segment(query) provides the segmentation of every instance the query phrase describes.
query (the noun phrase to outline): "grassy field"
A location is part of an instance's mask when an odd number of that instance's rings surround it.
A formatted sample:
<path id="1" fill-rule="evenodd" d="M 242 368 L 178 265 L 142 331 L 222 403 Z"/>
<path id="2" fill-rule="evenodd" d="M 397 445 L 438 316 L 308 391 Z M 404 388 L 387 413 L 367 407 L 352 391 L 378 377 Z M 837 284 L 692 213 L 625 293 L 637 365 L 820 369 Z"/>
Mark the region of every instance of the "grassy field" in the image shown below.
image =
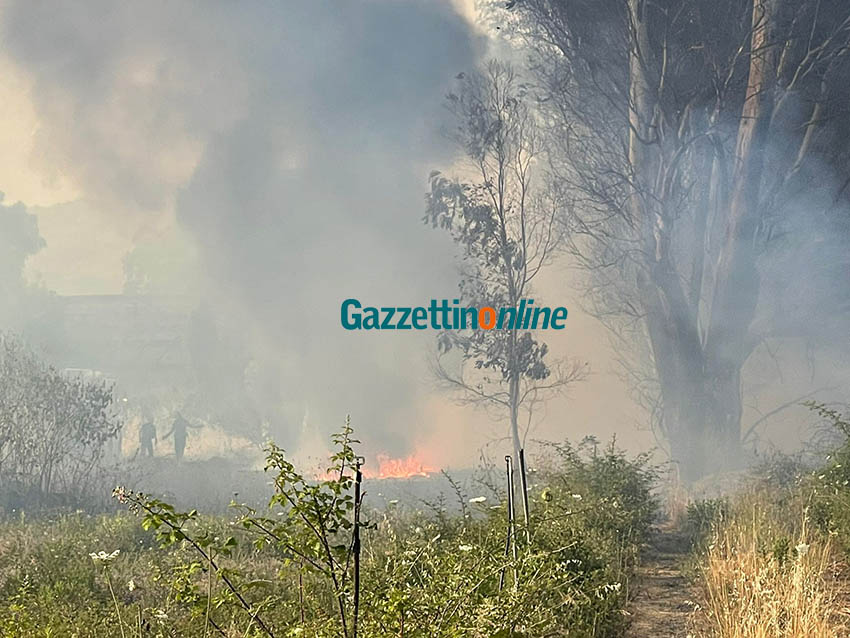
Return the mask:
<path id="1" fill-rule="evenodd" d="M 566 445 L 547 447 L 530 482 L 531 523 L 526 529 L 517 503 L 516 556 L 505 550 L 507 523 L 505 499 L 496 475 L 482 474 L 480 481 L 428 504 L 397 502 L 380 511 L 360 511 L 362 544 L 359 588 L 355 588 L 353 546 L 353 452 L 346 432 L 336 439 L 338 450 L 327 479 L 318 482 L 302 477 L 279 450 L 269 449 L 269 473 L 276 483 L 268 512 L 235 505 L 231 516 L 208 517 L 194 511 L 178 512 L 167 503 L 124 490 L 117 495 L 131 511 L 95 517 L 80 513 L 31 521 L 23 517 L 0 525 L 0 635 L 5 637 L 276 636 L 484 636 L 616 636 L 622 633 L 630 575 L 656 509 L 650 492 L 654 476 L 644 458 L 630 459 L 612 447 L 599 454 Z"/>
<path id="2" fill-rule="evenodd" d="M 530 475 L 530 525 L 525 525 L 519 500 L 512 547 L 506 550 L 508 523 L 504 476 L 490 467 L 461 482 L 446 478 L 447 492 L 432 499 L 381 499 L 379 482 L 365 480 L 363 507 L 357 507 L 354 441 L 347 426 L 335 439 L 336 450 L 324 479 L 306 478 L 275 446 L 268 447 L 269 506 L 258 508 L 233 502 L 227 515 L 178 510 L 169 503 L 126 489 L 115 490 L 117 511 L 96 516 L 81 512 L 29 519 L 26 515 L 0 523 L 0 635 L 4 637 L 290 637 L 533 637 L 608 638 L 676 627 L 695 638 L 838 638 L 850 635 L 850 425 L 839 414 L 822 411 L 839 436 L 834 450 L 815 465 L 794 464 L 787 458 L 752 473 L 736 492 L 714 500 L 692 501 L 679 521 L 660 524 L 656 473 L 643 455 L 632 459 L 614 447 L 551 445 L 541 449 Z M 636 573 L 654 582 L 641 584 Z"/>

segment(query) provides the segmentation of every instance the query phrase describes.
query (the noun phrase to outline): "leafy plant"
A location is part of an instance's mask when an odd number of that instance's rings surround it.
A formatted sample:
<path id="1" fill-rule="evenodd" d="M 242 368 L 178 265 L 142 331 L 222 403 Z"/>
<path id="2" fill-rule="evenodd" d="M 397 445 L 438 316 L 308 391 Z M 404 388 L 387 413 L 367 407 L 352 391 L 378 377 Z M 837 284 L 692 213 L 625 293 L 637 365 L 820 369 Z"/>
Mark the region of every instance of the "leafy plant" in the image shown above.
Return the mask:
<path id="1" fill-rule="evenodd" d="M 25 502 L 61 502 L 55 496 L 80 497 L 91 488 L 89 484 L 103 455 L 106 443 L 115 438 L 122 425 L 114 410 L 112 387 L 107 381 L 66 373 L 43 361 L 20 340 L 0 333 L 0 480 L 4 482 L 6 505 L 13 509 Z"/>
<path id="2" fill-rule="evenodd" d="M 716 499 L 701 499 L 688 504 L 686 512 L 686 530 L 693 544 L 699 545 L 708 537 L 716 525 L 728 517 L 729 505 L 727 500 L 723 498 Z"/>
<path id="3" fill-rule="evenodd" d="M 354 482 L 353 473 L 359 461 L 353 450 L 352 428 L 348 419 L 341 431 L 332 438 L 338 450 L 331 456 L 325 479 L 312 480 L 297 471 L 282 449 L 270 442 L 266 447 L 267 459 L 265 470 L 274 472 L 274 491 L 266 512 L 261 514 L 247 505 L 232 504 L 239 512 L 235 525 L 246 533 L 242 540 L 249 540 L 258 551 L 269 547 L 284 568 L 297 564 L 299 570 L 310 570 L 328 581 L 337 607 L 341 636 L 356 635 L 356 610 L 349 609 L 353 547 L 354 511 L 359 505 L 351 494 Z M 205 621 L 225 636 L 222 627 L 212 617 L 212 611 L 227 604 L 240 610 L 268 637 L 275 636 L 272 623 L 264 618 L 263 610 L 278 602 L 274 595 L 252 597 L 252 592 L 263 589 L 265 582 L 250 579 L 234 565 L 226 565 L 223 560 L 231 557 L 240 543 L 236 536 L 220 537 L 213 530 L 198 528 L 199 515 L 196 509 L 183 513 L 164 501 L 118 487 L 113 495 L 142 517 L 142 528 L 153 531 L 161 547 L 167 548 L 178 543 L 188 545 L 201 560 L 186 564 L 180 574 L 179 599 L 203 611 Z M 189 578 L 200 569 L 207 569 L 223 586 L 217 595 L 210 580 L 205 593 Z"/>

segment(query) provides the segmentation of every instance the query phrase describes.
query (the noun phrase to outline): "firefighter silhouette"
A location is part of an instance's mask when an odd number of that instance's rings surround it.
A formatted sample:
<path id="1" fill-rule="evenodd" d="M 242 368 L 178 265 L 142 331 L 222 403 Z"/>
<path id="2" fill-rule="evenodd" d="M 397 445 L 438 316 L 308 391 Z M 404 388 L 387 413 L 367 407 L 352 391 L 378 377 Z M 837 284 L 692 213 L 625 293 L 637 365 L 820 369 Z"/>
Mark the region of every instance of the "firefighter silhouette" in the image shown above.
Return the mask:
<path id="1" fill-rule="evenodd" d="M 183 458 L 189 428 L 196 429 L 200 429 L 201 426 L 197 426 L 192 424 L 184 418 L 179 411 L 176 414 L 171 430 L 163 436 L 164 440 L 173 434 L 174 438 L 174 444 L 175 456 L 178 461 Z"/>

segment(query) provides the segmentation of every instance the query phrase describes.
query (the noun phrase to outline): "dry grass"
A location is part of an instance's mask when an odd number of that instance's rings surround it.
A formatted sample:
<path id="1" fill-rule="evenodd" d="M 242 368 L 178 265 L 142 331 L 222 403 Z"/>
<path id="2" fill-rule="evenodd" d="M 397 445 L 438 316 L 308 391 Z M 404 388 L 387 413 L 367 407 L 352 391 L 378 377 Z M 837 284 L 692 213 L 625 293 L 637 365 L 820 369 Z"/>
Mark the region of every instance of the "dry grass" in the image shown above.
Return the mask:
<path id="1" fill-rule="evenodd" d="M 701 635 L 710 638 L 832 638 L 849 635 L 840 593 L 845 583 L 839 575 L 838 564 L 829 539 L 812 533 L 804 509 L 797 521 L 788 521 L 788 513 L 772 512 L 770 506 L 750 503 L 748 511 L 718 525 L 707 548 L 700 574 L 703 599 L 700 612 Z"/>
<path id="2" fill-rule="evenodd" d="M 681 479 L 678 465 L 671 463 L 666 479 L 661 484 L 662 488 L 660 501 L 661 513 L 665 519 L 681 525 L 686 521 L 688 505 L 690 501 L 690 497 L 687 488 Z"/>

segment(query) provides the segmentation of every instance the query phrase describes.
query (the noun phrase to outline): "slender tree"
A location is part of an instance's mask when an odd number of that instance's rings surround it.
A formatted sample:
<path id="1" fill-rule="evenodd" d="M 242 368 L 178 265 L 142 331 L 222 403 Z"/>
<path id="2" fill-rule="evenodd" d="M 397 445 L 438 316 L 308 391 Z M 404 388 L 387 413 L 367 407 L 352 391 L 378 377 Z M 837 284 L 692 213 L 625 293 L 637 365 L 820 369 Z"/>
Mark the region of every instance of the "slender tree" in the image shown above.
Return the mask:
<path id="1" fill-rule="evenodd" d="M 554 191 L 546 189 L 538 157 L 541 151 L 537 123 L 527 104 L 527 91 L 510 66 L 493 61 L 480 72 L 458 76 L 458 92 L 448 95 L 448 106 L 456 121 L 453 137 L 464 156 L 463 169 L 469 180 L 453 180 L 436 171 L 431 175 L 425 222 L 448 232 L 463 252 L 459 297 L 464 306 L 519 309 L 523 299 L 531 296 L 533 281 L 550 260 L 561 238 L 555 216 L 559 208 Z M 531 330 L 510 329 L 472 330 L 454 325 L 438 335 L 437 376 L 465 401 L 494 408 L 510 422 L 510 433 L 516 459 L 537 403 L 559 392 L 582 376 L 583 366 L 565 361 L 549 361 L 548 348 Z M 460 366 L 446 366 L 446 354 L 460 352 Z"/>

